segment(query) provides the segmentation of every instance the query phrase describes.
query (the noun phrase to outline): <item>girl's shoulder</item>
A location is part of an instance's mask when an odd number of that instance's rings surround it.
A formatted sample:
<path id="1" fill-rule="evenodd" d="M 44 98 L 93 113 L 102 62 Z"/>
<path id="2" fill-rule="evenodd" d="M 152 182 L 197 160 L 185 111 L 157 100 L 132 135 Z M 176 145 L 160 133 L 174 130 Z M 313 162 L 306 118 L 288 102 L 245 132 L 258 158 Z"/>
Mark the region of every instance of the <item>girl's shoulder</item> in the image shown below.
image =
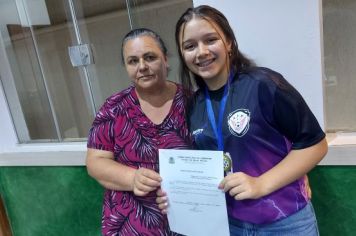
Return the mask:
<path id="1" fill-rule="evenodd" d="M 237 74 L 240 79 L 250 79 L 257 82 L 268 83 L 274 82 L 275 83 L 281 82 L 285 81 L 284 77 L 279 73 L 271 69 L 264 67 L 251 67 Z"/>
<path id="2" fill-rule="evenodd" d="M 281 89 L 285 91 L 294 91 L 295 89 L 283 76 L 283 75 L 269 68 L 263 67 L 254 67 L 247 69 L 238 74 L 238 79 L 245 82 L 246 83 L 256 83 L 260 86 L 268 88 L 273 91 Z"/>

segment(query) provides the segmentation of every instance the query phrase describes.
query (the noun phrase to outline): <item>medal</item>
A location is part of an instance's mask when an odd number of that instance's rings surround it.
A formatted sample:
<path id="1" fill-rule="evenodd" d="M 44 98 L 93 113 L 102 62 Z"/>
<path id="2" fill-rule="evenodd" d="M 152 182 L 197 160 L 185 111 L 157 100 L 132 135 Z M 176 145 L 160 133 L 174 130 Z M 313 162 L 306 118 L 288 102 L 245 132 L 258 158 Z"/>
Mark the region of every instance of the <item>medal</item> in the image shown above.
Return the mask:
<path id="1" fill-rule="evenodd" d="M 230 154 L 228 152 L 224 152 L 223 154 L 224 160 L 224 170 L 226 174 L 230 173 L 234 173 L 233 172 L 232 160 Z"/>

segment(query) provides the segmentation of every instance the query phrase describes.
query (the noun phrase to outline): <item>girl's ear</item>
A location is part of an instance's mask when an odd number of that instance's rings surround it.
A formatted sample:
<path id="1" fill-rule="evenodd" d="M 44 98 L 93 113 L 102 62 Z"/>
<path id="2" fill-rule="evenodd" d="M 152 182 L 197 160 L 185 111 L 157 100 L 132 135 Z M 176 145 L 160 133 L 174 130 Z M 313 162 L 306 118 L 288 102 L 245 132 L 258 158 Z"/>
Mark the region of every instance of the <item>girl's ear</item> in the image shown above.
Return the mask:
<path id="1" fill-rule="evenodd" d="M 232 46 L 232 45 L 231 41 L 227 41 L 227 49 L 229 56 L 231 54 Z"/>

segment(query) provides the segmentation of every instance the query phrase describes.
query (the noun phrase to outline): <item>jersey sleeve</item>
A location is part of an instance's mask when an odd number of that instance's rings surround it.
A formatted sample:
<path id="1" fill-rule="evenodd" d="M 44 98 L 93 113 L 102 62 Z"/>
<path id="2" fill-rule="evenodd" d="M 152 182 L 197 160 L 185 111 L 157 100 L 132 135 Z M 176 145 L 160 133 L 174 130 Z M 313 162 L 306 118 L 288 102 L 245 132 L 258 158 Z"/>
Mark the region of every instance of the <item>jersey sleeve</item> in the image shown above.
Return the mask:
<path id="1" fill-rule="evenodd" d="M 104 104 L 96 115 L 91 128 L 89 131 L 88 139 L 87 143 L 87 147 L 90 148 L 108 151 L 112 151 L 113 153 L 114 147 L 114 120 L 113 116 L 110 112 L 110 109 L 108 103 L 104 103 Z"/>
<path id="2" fill-rule="evenodd" d="M 273 115 L 277 129 L 292 142 L 292 149 L 301 149 L 309 147 L 321 141 L 325 136 L 325 134 L 321 128 L 316 118 L 298 91 L 286 81 L 285 81 L 276 87 L 274 94 Z"/>

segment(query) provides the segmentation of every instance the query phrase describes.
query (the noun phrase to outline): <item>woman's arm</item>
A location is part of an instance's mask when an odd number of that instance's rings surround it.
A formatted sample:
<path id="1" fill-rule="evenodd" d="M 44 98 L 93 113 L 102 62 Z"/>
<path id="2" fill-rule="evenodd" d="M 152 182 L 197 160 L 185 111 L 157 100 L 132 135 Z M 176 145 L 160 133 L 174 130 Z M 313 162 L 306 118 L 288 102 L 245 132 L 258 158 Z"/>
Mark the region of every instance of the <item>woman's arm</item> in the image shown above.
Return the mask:
<path id="1" fill-rule="evenodd" d="M 242 172 L 233 173 L 225 177 L 218 187 L 227 192 L 237 200 L 248 199 L 256 199 L 262 197 L 271 193 L 302 177 L 321 161 L 326 154 L 328 149 L 325 137 L 323 140 L 316 144 L 307 148 L 298 150 L 293 150 L 279 163 L 274 167 L 260 176 L 258 177 L 254 177 L 247 175 Z"/>
<path id="2" fill-rule="evenodd" d="M 143 196 L 156 189 L 160 186 L 161 178 L 158 173 L 152 170 L 144 168 L 135 169 L 124 165 L 115 161 L 114 159 L 114 155 L 112 152 L 88 148 L 87 152 L 86 163 L 88 174 L 99 182 L 103 186 L 108 189 L 123 191 L 133 191 L 135 195 L 139 196 Z"/>

